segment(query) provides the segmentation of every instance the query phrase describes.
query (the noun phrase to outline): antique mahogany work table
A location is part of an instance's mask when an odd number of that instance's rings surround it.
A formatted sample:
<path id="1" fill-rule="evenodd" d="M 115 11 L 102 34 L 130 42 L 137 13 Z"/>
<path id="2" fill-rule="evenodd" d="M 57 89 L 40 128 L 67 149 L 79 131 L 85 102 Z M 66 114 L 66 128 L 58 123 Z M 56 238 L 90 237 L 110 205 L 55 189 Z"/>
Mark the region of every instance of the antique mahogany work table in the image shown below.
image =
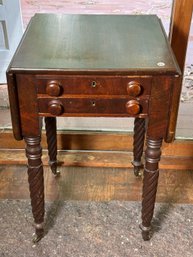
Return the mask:
<path id="1" fill-rule="evenodd" d="M 133 165 L 136 176 L 141 166 L 141 157 L 143 152 L 144 138 L 146 133 L 146 145 L 143 186 L 142 213 L 142 220 L 141 229 L 144 240 L 148 240 L 150 236 L 150 227 L 154 208 L 159 171 L 158 165 L 161 154 L 160 148 L 163 140 L 170 143 L 174 137 L 181 81 L 181 74 L 160 21 L 156 15 L 70 15 L 36 14 L 31 20 L 7 71 L 7 76 L 14 136 L 18 140 L 24 139 L 26 143 L 26 155 L 28 159 L 28 167 L 29 185 L 33 215 L 35 222 L 37 241 L 43 236 L 44 208 L 44 187 L 43 168 L 41 158 L 42 150 L 40 145 L 41 137 L 41 119 L 45 117 L 49 156 L 51 169 L 56 174 L 57 163 L 56 128 L 56 117 L 135 117 L 134 132 L 134 156 Z"/>

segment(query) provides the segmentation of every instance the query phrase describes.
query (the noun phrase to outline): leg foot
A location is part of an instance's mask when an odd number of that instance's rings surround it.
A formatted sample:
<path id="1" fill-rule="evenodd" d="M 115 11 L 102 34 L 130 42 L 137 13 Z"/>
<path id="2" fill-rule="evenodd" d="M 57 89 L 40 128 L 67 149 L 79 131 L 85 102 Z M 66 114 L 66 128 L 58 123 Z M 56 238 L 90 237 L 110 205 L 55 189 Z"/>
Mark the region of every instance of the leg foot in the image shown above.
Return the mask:
<path id="1" fill-rule="evenodd" d="M 39 224 L 35 224 L 35 231 L 33 239 L 33 243 L 37 243 L 38 242 L 43 238 L 44 234 L 44 228 L 43 223 Z"/>
<path id="2" fill-rule="evenodd" d="M 150 234 L 151 222 L 153 215 L 155 203 L 157 188 L 159 173 L 158 165 L 160 158 L 161 154 L 161 150 L 160 150 L 162 142 L 162 139 L 155 140 L 147 139 L 147 148 L 145 153 L 146 165 L 145 163 L 144 173 L 143 186 L 142 207 L 142 226 L 141 224 L 142 234 L 144 240 L 148 240 L 149 237 L 150 239 Z"/>
<path id="3" fill-rule="evenodd" d="M 140 160 L 140 162 L 132 161 L 132 165 L 135 167 L 133 167 L 134 171 L 134 175 L 137 177 L 141 177 L 142 176 L 141 169 L 143 168 L 143 164 L 142 164 Z"/>
<path id="4" fill-rule="evenodd" d="M 145 227 L 141 224 L 140 226 L 142 237 L 144 241 L 149 241 L 151 239 L 152 233 L 151 234 L 152 230 L 151 232 L 151 227 Z"/>
<path id="5" fill-rule="evenodd" d="M 49 161 L 50 169 L 51 167 L 52 172 L 55 176 L 59 176 L 60 175 L 60 171 L 58 170 L 57 169 L 57 161 Z"/>
<path id="6" fill-rule="evenodd" d="M 141 156 L 142 158 L 144 144 L 145 132 L 145 119 L 137 118 L 135 118 L 134 127 L 134 134 L 133 151 L 134 159 L 132 163 L 134 167 L 134 173 L 136 177 L 141 176 L 141 174 L 140 170 L 141 170 L 143 166 L 141 160 Z"/>

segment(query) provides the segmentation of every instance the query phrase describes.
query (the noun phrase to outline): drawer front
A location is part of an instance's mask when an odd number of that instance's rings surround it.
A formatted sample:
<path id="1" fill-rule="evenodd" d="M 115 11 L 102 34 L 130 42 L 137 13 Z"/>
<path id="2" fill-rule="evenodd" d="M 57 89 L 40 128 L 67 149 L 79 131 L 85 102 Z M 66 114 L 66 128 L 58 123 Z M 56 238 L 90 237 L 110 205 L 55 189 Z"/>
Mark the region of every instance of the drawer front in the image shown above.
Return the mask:
<path id="1" fill-rule="evenodd" d="M 71 95 L 123 95 L 133 97 L 141 97 L 145 95 L 150 95 L 151 83 L 152 77 L 136 77 L 106 76 L 61 76 L 63 75 L 53 76 L 40 75 L 36 77 L 37 90 L 38 94 L 46 94 L 50 96 L 56 97 L 66 95 L 66 94 Z"/>
<path id="2" fill-rule="evenodd" d="M 40 116 L 111 116 L 140 117 L 146 117 L 148 113 L 148 99 L 135 100 L 126 98 L 116 98 L 104 99 L 95 97 L 91 98 L 86 98 L 70 97 L 68 98 L 38 98 L 38 104 L 39 112 Z"/>

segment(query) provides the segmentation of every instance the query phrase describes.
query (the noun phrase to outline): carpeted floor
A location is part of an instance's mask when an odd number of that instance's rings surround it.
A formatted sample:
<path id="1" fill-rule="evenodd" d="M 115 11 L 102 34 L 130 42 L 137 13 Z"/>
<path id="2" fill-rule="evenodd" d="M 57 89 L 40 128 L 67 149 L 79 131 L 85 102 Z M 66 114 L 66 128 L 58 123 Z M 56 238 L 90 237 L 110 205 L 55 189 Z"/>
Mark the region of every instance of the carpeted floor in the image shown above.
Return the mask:
<path id="1" fill-rule="evenodd" d="M 69 201 L 63 202 L 59 201 L 46 203 L 46 235 L 38 244 L 34 245 L 31 240 L 33 231 L 30 202 L 26 200 L 0 200 L 0 257 L 11 257 L 52 256 L 73 257 L 139 257 L 193 257 L 193 205 L 181 205 L 157 204 L 155 209 L 154 232 L 153 238 L 148 243 L 142 240 L 139 228 L 141 203 L 137 202 L 126 202 L 122 201 L 100 202 Z"/>

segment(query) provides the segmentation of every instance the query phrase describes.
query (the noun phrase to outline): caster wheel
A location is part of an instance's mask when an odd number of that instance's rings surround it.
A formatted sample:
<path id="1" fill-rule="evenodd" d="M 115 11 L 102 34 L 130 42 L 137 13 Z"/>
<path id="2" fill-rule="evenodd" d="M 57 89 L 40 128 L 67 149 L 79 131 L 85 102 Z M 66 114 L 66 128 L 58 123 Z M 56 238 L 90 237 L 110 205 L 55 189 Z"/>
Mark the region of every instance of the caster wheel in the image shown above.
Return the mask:
<path id="1" fill-rule="evenodd" d="M 35 244 L 39 242 L 43 237 L 43 235 L 36 235 L 36 233 L 33 237 L 32 242 Z"/>
<path id="2" fill-rule="evenodd" d="M 143 240 L 145 241 L 149 241 L 151 239 L 152 235 L 151 227 L 144 227 L 142 224 L 138 227 L 140 227 Z"/>
<path id="3" fill-rule="evenodd" d="M 43 223 L 39 224 L 35 224 L 35 233 L 33 235 L 33 243 L 37 243 L 38 242 L 43 238 L 44 234 L 44 228 L 42 227 L 44 227 Z"/>
<path id="4" fill-rule="evenodd" d="M 49 162 L 50 167 L 52 172 L 55 176 L 59 176 L 60 175 L 60 171 L 57 170 L 57 161 L 53 161 L 55 162 Z"/>
<path id="5" fill-rule="evenodd" d="M 55 172 L 52 171 L 55 177 L 56 175 L 56 177 L 60 176 L 60 171 L 59 170 L 53 171 Z"/>
<path id="6" fill-rule="evenodd" d="M 142 174 L 140 170 L 141 170 L 141 166 L 134 166 L 134 175 L 137 177 L 141 177 L 142 175 Z"/>

